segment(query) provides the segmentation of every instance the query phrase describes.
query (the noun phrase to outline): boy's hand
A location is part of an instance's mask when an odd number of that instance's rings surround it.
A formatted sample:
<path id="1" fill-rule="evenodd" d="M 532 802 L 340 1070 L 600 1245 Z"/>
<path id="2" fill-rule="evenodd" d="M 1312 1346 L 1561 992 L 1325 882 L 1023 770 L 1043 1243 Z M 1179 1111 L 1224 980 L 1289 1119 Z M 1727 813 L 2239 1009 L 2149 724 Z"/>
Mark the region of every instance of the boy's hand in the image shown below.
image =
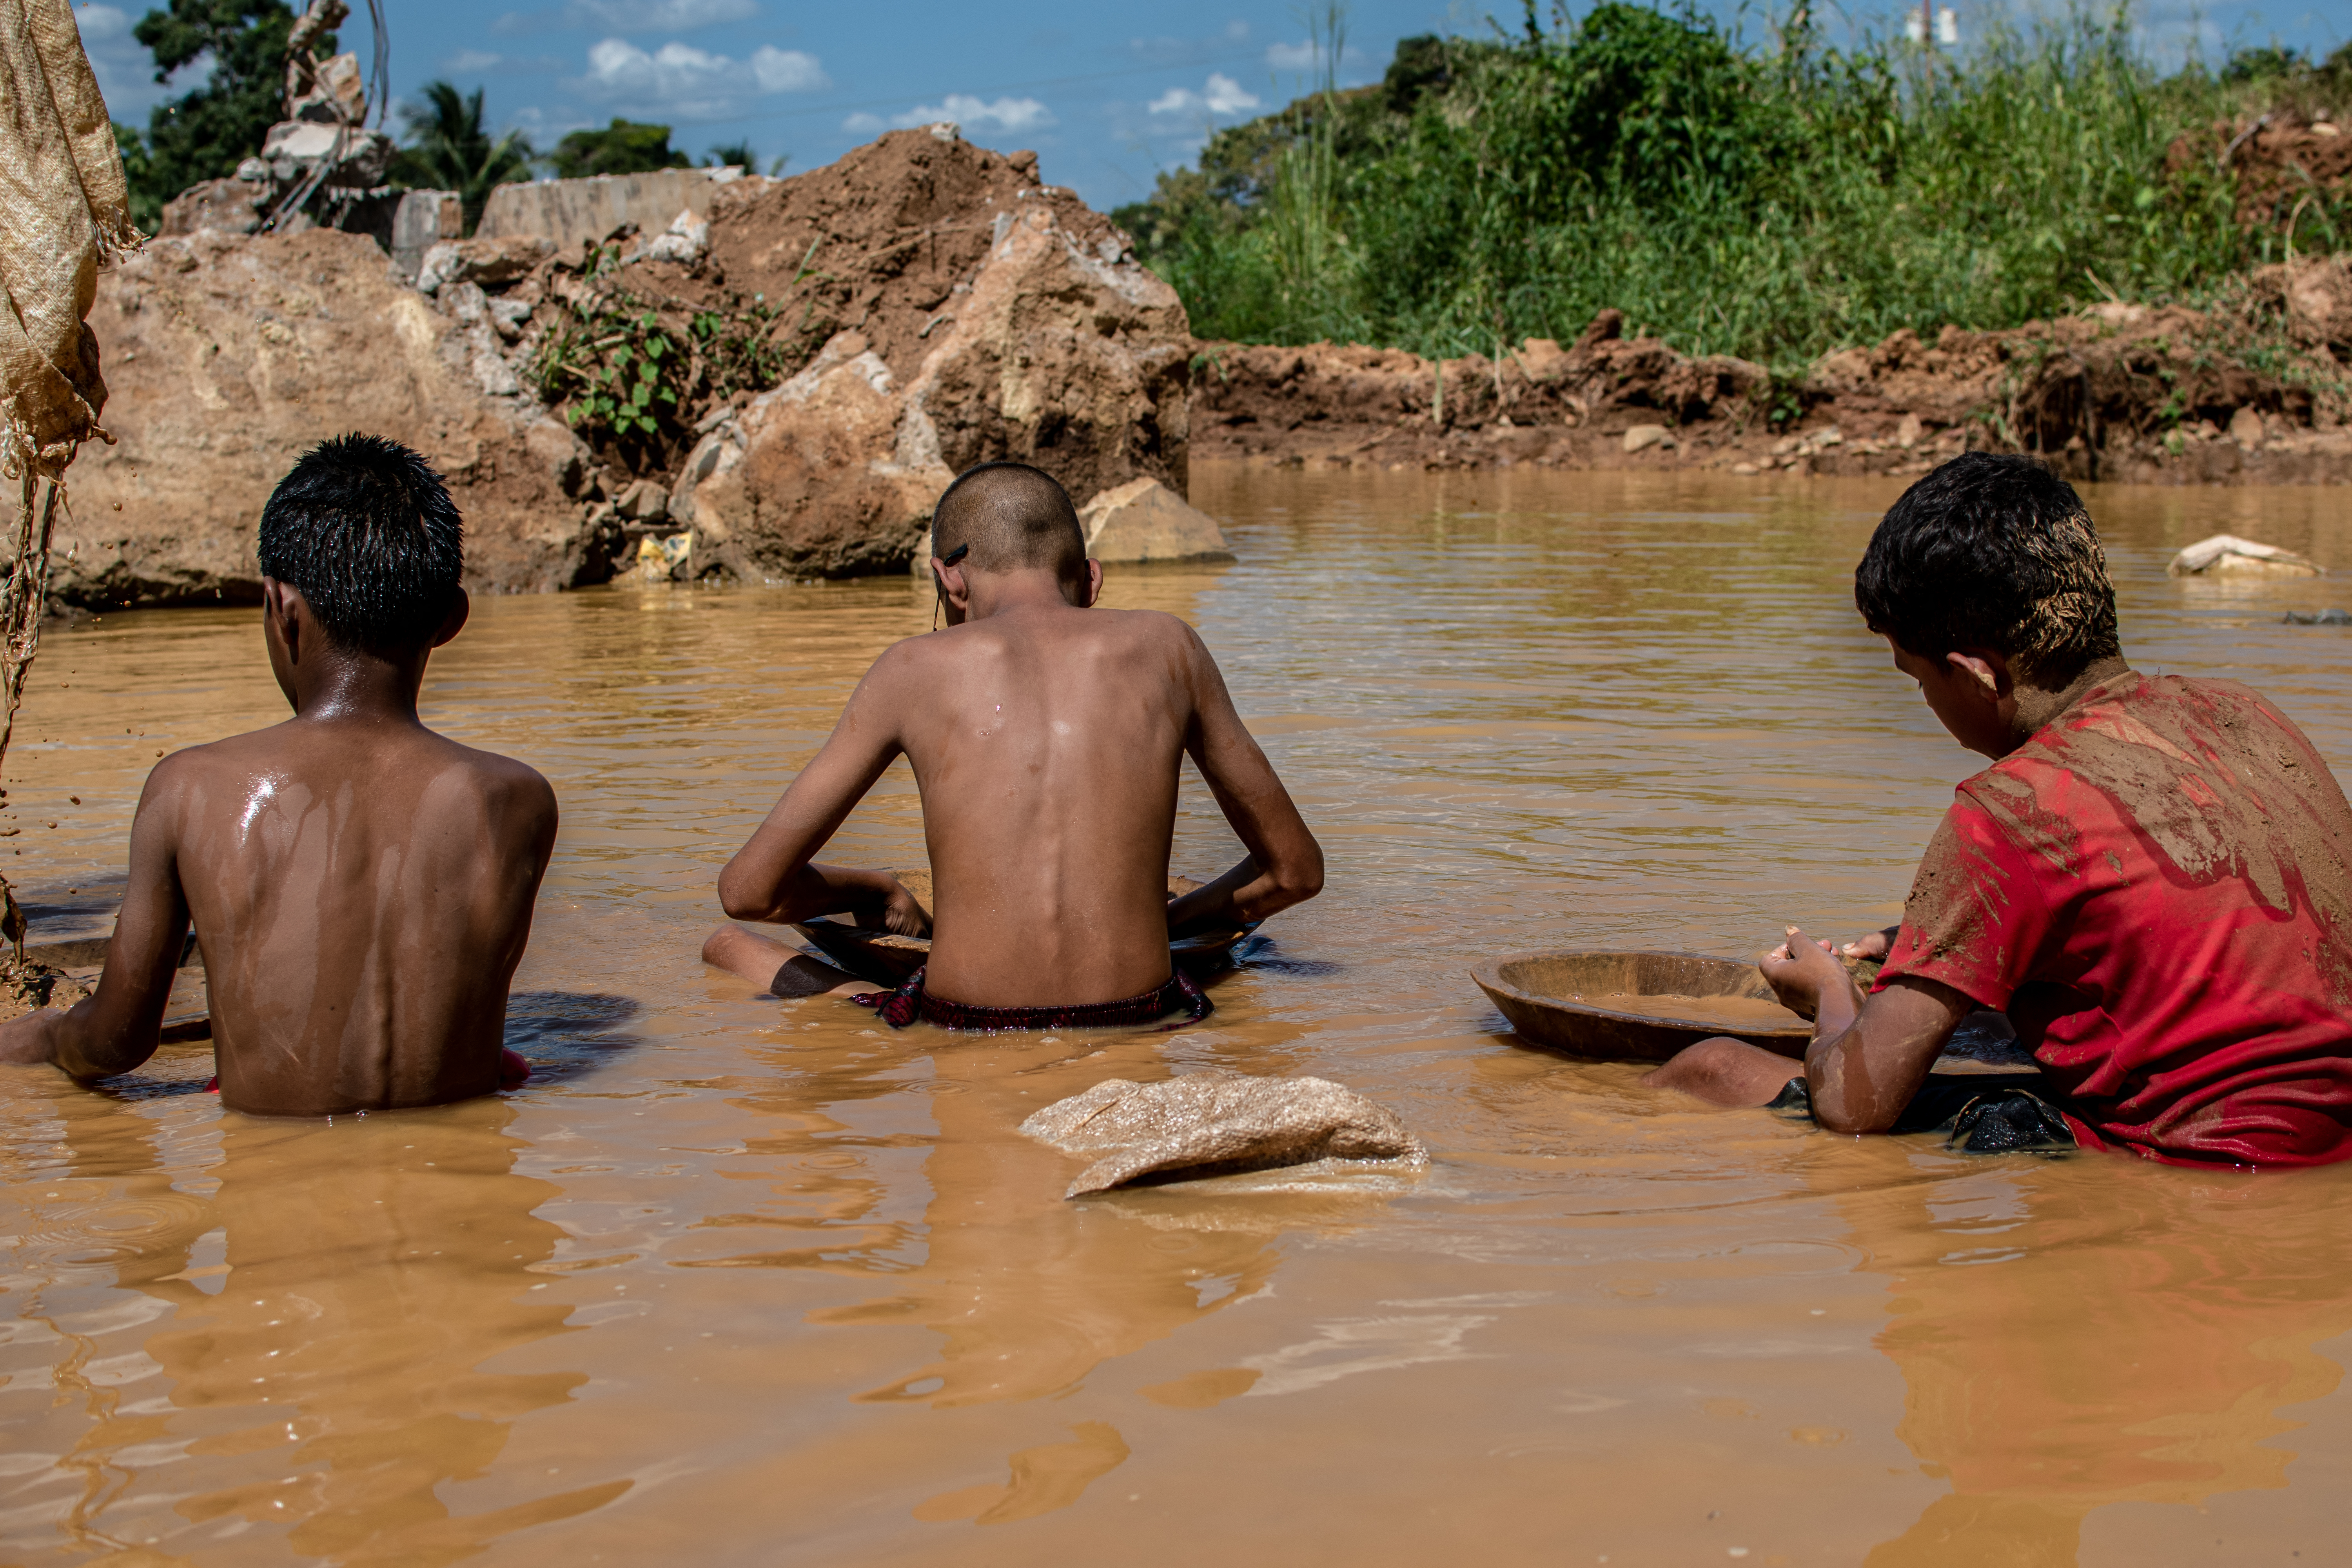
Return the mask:
<path id="1" fill-rule="evenodd" d="M 1844 944 L 1838 951 L 1843 957 L 1866 961 L 1883 961 L 1891 950 L 1897 928 L 1889 928 L 1873 931 Z"/>
<path id="2" fill-rule="evenodd" d="M 1806 938 L 1798 927 L 1790 926 L 1784 944 L 1761 956 L 1758 968 L 1783 1005 L 1806 1018 L 1816 1018 L 1823 993 L 1833 987 L 1844 987 L 1850 984 L 1843 967 L 1826 942 Z"/>
<path id="3" fill-rule="evenodd" d="M 53 1063 L 56 1056 L 55 1023 L 63 1016 L 56 1009 L 42 1007 L 0 1026 L 0 1062 L 32 1065 Z"/>
<path id="4" fill-rule="evenodd" d="M 877 900 L 856 910 L 856 924 L 869 930 L 878 926 L 897 935 L 913 938 L 927 937 L 930 931 L 930 916 L 911 892 L 895 876 L 886 873 L 874 873 L 878 879 Z"/>

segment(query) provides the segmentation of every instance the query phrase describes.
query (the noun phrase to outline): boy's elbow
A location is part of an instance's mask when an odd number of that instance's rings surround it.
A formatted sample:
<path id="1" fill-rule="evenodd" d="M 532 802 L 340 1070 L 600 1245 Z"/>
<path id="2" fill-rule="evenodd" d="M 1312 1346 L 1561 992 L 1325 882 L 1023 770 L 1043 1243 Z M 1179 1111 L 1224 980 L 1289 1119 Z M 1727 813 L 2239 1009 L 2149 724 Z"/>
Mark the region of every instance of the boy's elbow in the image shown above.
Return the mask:
<path id="1" fill-rule="evenodd" d="M 1287 903 L 1294 904 L 1305 901 L 1317 896 L 1324 889 L 1325 869 L 1322 853 L 1318 846 L 1294 862 L 1286 863 L 1277 871 L 1276 881 L 1280 894 Z"/>

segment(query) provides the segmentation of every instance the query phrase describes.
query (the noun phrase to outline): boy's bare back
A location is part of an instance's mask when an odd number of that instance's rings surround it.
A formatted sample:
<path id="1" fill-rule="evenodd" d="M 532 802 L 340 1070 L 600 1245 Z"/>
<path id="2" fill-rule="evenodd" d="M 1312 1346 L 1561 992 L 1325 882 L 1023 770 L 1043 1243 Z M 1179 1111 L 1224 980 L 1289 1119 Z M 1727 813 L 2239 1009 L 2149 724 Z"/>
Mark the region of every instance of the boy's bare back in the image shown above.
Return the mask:
<path id="1" fill-rule="evenodd" d="M 533 899 L 555 832 L 555 800 L 544 778 L 520 763 L 459 745 L 420 726 L 295 721 L 175 754 L 152 774 L 131 837 L 131 900 L 159 905 L 175 889 L 185 910 L 139 910 L 168 935 L 192 917 L 205 952 L 220 1090 L 230 1108 L 283 1114 L 313 1114 L 443 1102 L 496 1089 L 508 984 L 527 942 Z"/>
<path id="2" fill-rule="evenodd" d="M 130 1071 L 151 1057 L 191 921 L 205 959 L 218 1080 L 226 1106 L 255 1113 L 315 1115 L 439 1103 L 499 1088 L 507 989 L 528 940 L 533 904 L 557 832 L 557 804 L 546 781 L 527 766 L 435 735 L 419 721 L 415 703 L 431 650 L 458 634 L 469 609 L 462 584 L 462 524 L 439 479 L 416 454 L 386 441 L 354 435 L 306 453 L 264 508 L 259 534 L 265 651 L 295 716 L 281 724 L 173 754 L 151 773 L 131 827 L 126 893 L 96 994 L 62 1014 L 44 1010 L 0 1026 L 0 1061 L 50 1062 L 84 1079 Z"/>
<path id="3" fill-rule="evenodd" d="M 971 1008 L 1054 1008 L 1143 999 L 1170 982 L 1169 935 L 1192 922 L 1258 919 L 1320 890 L 1322 853 L 1234 709 L 1213 659 L 1192 629 L 1163 613 L 1089 608 L 1101 584 L 1059 488 L 1036 470 L 998 464 L 958 482 L 992 487 L 969 512 L 953 512 L 957 489 L 941 500 L 940 537 L 978 537 L 987 548 L 968 563 L 961 547 L 932 562 L 952 625 L 887 649 L 857 687 L 832 736 L 720 878 L 721 902 L 736 919 L 790 921 L 845 910 L 912 932 L 925 915 L 887 874 L 817 865 L 811 858 L 895 757 L 908 757 L 921 792 L 935 898 L 925 992 Z M 1171 905 L 1165 891 L 1181 763 L 1190 754 L 1250 855 L 1221 878 Z M 783 951 L 745 933 L 722 931 L 705 957 L 764 979 Z"/>
<path id="4" fill-rule="evenodd" d="M 977 1005 L 1076 1005 L 1138 996 L 1169 979 L 1166 885 L 1181 756 L 1191 746 L 1256 753 L 1199 637 L 1181 621 L 1157 612 L 1085 610 L 1057 605 L 1029 606 L 900 644 L 877 662 L 843 721 L 889 732 L 904 749 L 921 788 L 937 906 L 928 984 L 939 994 Z"/>

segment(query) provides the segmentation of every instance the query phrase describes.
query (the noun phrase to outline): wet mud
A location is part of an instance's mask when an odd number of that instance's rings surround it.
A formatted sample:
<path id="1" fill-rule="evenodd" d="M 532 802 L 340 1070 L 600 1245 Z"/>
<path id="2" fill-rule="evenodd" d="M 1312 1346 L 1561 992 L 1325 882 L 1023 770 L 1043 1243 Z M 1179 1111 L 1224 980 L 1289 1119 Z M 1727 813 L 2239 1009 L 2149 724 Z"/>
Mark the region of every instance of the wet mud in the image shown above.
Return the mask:
<path id="1" fill-rule="evenodd" d="M 1639 1089 L 1643 1064 L 1580 1062 L 1519 1044 L 1466 973 L 1496 954 L 1580 946 L 1758 953 L 1789 925 L 1848 936 L 1889 921 L 1954 782 L 1973 770 L 1853 619 L 1846 575 L 1892 482 L 1727 487 L 1691 476 L 1301 474 L 1203 465 L 1194 493 L 1232 521 L 1236 564 L 1112 575 L 1109 603 L 1165 608 L 1195 623 L 1329 854 L 1329 891 L 1266 924 L 1202 1025 L 1159 1036 L 896 1036 L 831 996 L 780 999 L 698 964 L 718 868 L 817 746 L 866 662 L 930 612 L 905 582 L 486 599 L 427 680 L 428 719 L 548 773 L 566 818 L 507 1031 L 535 1073 L 521 1092 L 433 1110 L 307 1123 L 240 1118 L 201 1091 L 208 1054 L 181 1047 L 93 1094 L 39 1069 L 1 1069 L 0 1554 L 14 1563 L 656 1562 L 962 1564 L 1024 1561 L 1412 1563 L 1464 1550 L 1496 1563 L 2187 1563 L 2333 1560 L 2352 1473 L 2352 1170 L 2250 1178 L 2086 1155 L 1961 1157 L 1933 1138 L 1847 1140 L 1762 1113 L 1704 1111 Z M 29 904 L 62 908 L 121 873 L 123 830 L 153 754 L 279 715 L 248 611 L 111 615 L 47 640 L 10 757 L 12 800 L 46 828 L 6 868 Z M 2242 585 L 2165 578 L 2169 552 L 2213 531 L 2245 532 L 2352 568 L 2352 520 L 2315 491 L 2092 491 L 2142 668 L 2246 680 L 2294 718 L 2338 769 L 2352 756 L 2352 638 L 2280 618 L 2339 603 L 2332 580 Z M 1147 1084 L 1205 1069 L 1328 1079 L 1394 1112 L 1429 1152 L 1412 1169 L 1272 1172 L 1064 1199 L 1088 1161 L 1022 1136 L 1031 1115 L 1114 1079 Z M 828 852 L 852 864 L 920 864 L 918 802 L 894 770 Z M 1175 864 L 1227 865 L 1235 847 L 1188 776 Z"/>

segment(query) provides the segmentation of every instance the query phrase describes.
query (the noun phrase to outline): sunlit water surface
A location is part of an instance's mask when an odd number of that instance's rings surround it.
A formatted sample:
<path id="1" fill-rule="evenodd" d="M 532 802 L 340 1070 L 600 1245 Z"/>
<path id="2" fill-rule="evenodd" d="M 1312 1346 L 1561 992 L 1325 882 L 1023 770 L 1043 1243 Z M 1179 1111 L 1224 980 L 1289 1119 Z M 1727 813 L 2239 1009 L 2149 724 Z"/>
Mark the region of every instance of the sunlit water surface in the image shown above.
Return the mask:
<path id="1" fill-rule="evenodd" d="M 1229 521 L 1238 565 L 1111 575 L 1110 603 L 1166 608 L 1198 626 L 1331 857 L 1326 896 L 1279 919 L 1203 1027 L 1099 1037 L 896 1036 L 835 999 L 778 1003 L 698 965 L 716 869 L 817 743 L 866 662 L 929 611 L 906 582 L 494 600 L 432 665 L 428 721 L 547 773 L 566 818 L 508 1029 L 539 1076 L 500 1100 L 320 1124 L 242 1118 L 201 1091 L 209 1053 L 184 1047 L 94 1093 L 37 1068 L 0 1071 L 7 1269 L 0 1332 L 0 1547 L 20 1563 L 2238 1563 L 2338 1561 L 2352 1463 L 2352 1170 L 2260 1177 L 2158 1168 L 2117 1157 L 1961 1159 L 1924 1140 L 1843 1140 L 1757 1113 L 1704 1113 L 1637 1089 L 1637 1067 L 1570 1060 L 1518 1046 L 1465 974 L 1495 952 L 1573 943 L 1758 952 L 1790 920 L 1838 934 L 1888 921 L 1952 784 L 1971 771 L 1851 611 L 1848 572 L 1891 488 L 1610 477 L 1370 478 L 1206 469 L 1194 498 Z M 52 923 L 108 906 L 140 782 L 157 753 L 279 717 L 251 611 L 119 615 L 48 638 L 9 765 L 18 834 L 0 856 Z M 1014 1131 L 1028 1111 L 1104 1079 L 1210 1068 L 1328 1076 L 1396 1109 L 1433 1150 L 1423 1173 L 1292 1192 L 1202 1183 L 1065 1203 L 1076 1164 Z M 2280 624 L 2352 592 L 2326 582 L 2236 589 L 2164 577 L 2169 551 L 2223 528 L 2352 565 L 2346 491 L 2095 492 L 2138 663 L 2260 686 L 2337 762 L 2352 762 L 2352 630 Z M 919 803 L 901 767 L 849 823 L 835 856 L 903 866 L 919 855 Z M 1220 868 L 1235 847 L 1195 778 L 1177 837 L 1180 870 Z"/>

